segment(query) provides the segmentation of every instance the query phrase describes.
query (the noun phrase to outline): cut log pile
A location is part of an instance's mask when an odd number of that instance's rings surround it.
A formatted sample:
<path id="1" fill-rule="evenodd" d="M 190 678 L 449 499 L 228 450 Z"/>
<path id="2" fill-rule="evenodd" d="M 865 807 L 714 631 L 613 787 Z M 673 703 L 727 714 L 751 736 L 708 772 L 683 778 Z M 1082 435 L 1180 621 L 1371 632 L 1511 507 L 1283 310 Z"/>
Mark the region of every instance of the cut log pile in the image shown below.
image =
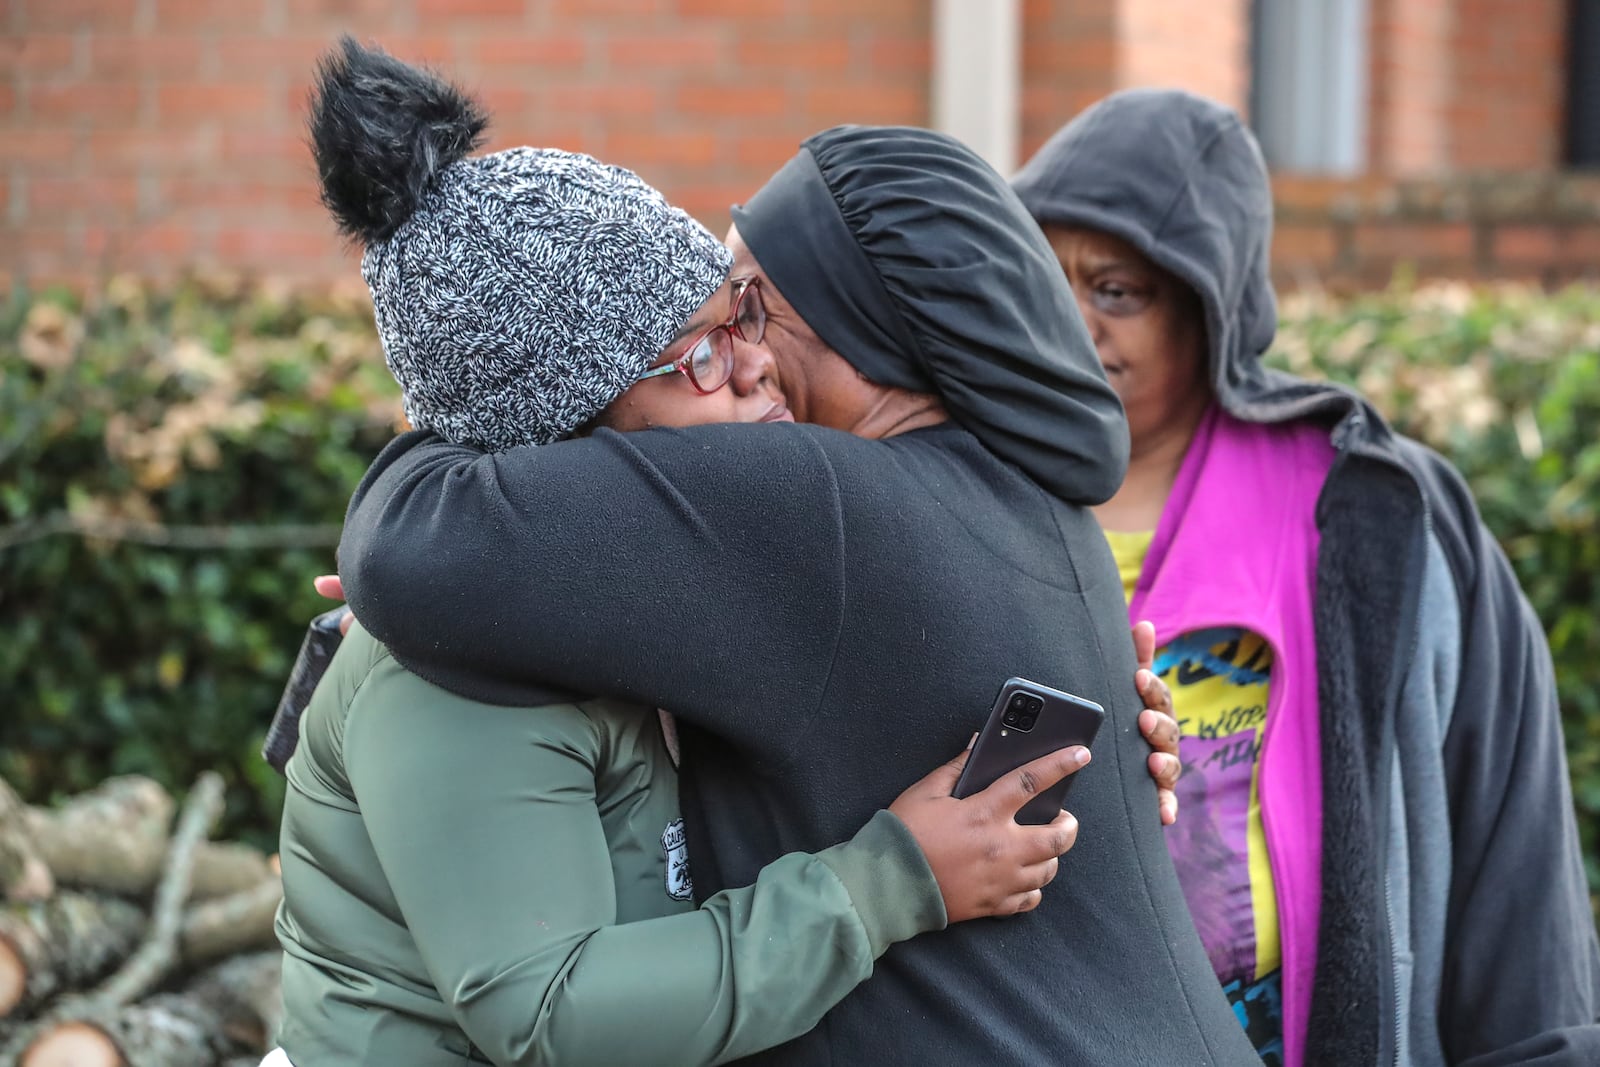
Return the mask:
<path id="1" fill-rule="evenodd" d="M 23 1067 L 234 1067 L 256 1063 L 272 1046 L 281 1016 L 281 961 L 272 924 L 283 891 L 275 859 L 243 845 L 207 840 L 223 806 L 222 780 L 209 772 L 196 781 L 176 819 L 174 801 L 158 783 L 138 776 L 115 777 L 53 809 L 30 807 L 0 779 L 0 1065 Z"/>

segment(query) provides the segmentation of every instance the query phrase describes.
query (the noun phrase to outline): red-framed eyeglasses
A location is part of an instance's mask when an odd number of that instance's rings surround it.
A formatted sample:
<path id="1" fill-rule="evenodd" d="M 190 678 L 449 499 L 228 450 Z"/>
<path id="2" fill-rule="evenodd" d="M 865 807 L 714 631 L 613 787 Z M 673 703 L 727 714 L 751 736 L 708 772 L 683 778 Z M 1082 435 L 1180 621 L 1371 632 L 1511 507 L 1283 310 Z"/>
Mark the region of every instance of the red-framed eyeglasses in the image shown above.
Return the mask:
<path id="1" fill-rule="evenodd" d="M 639 381 L 674 372 L 682 372 L 701 395 L 708 395 L 722 388 L 731 378 L 735 363 L 733 334 L 750 344 L 760 344 L 764 338 L 766 315 L 759 279 L 751 278 L 734 283 L 732 312 L 726 322 L 712 327 L 695 339 L 678 359 L 668 364 L 647 371 L 639 377 Z"/>

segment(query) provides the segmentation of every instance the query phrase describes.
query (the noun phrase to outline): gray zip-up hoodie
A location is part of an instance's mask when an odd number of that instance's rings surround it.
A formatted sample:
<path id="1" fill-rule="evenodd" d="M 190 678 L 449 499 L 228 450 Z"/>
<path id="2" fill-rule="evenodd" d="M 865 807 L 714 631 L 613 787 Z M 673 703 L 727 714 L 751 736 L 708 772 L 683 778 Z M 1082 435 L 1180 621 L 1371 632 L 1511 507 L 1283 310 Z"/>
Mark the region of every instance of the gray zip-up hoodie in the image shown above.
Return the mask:
<path id="1" fill-rule="evenodd" d="M 1392 431 L 1366 401 L 1341 387 L 1293 378 L 1260 363 L 1276 331 L 1276 300 L 1268 272 L 1273 200 L 1259 148 L 1235 112 L 1176 90 L 1137 90 L 1118 94 L 1089 109 L 1054 136 L 1016 177 L 1014 187 L 1037 221 L 1106 232 L 1122 239 L 1193 287 L 1206 309 L 1212 387 L 1222 408 L 1244 421 L 1275 423 L 1305 420 L 1327 425 L 1338 456 L 1317 506 L 1321 540 L 1315 608 L 1323 779 L 1322 901 L 1316 976 L 1303 1062 L 1313 1065 L 1600 1064 L 1600 955 L 1582 867 L 1548 647 L 1503 554 L 1487 532 L 1459 475 L 1438 455 Z"/>

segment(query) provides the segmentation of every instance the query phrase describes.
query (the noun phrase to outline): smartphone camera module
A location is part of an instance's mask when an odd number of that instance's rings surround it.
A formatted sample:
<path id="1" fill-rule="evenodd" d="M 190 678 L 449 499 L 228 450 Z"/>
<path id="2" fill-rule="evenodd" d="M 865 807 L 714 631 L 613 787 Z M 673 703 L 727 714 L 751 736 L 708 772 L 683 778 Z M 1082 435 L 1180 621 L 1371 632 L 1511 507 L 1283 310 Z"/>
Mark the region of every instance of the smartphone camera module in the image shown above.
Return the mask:
<path id="1" fill-rule="evenodd" d="M 1002 720 L 1005 725 L 1020 732 L 1027 732 L 1032 730 L 1043 707 L 1044 703 L 1042 699 L 1034 695 L 1026 693 L 1015 693 L 1009 700 Z"/>

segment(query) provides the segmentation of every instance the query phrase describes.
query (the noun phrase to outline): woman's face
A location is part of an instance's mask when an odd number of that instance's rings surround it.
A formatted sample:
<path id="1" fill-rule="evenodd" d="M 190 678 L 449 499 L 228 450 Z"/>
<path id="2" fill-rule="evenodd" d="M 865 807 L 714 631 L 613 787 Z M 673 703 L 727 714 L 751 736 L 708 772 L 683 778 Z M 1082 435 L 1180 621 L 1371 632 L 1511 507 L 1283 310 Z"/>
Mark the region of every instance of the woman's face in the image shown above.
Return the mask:
<path id="1" fill-rule="evenodd" d="M 1099 232 L 1056 226 L 1043 228 L 1068 278 L 1108 378 L 1125 406 L 1134 449 L 1167 431 L 1183 431 L 1187 423 L 1196 423 L 1210 400 L 1204 319 L 1200 301 L 1192 289 L 1118 238 Z"/>
<path id="2" fill-rule="evenodd" d="M 603 411 L 595 424 L 622 431 L 736 422 L 792 421 L 771 353 L 762 345 L 745 340 L 736 329 L 729 331 L 734 367 L 727 383 L 709 394 L 702 394 L 686 374 L 676 371 L 643 379 L 634 384 Z M 671 366 L 711 329 L 732 322 L 735 298 L 745 278 L 733 276 L 707 300 L 652 365 L 652 369 Z"/>

